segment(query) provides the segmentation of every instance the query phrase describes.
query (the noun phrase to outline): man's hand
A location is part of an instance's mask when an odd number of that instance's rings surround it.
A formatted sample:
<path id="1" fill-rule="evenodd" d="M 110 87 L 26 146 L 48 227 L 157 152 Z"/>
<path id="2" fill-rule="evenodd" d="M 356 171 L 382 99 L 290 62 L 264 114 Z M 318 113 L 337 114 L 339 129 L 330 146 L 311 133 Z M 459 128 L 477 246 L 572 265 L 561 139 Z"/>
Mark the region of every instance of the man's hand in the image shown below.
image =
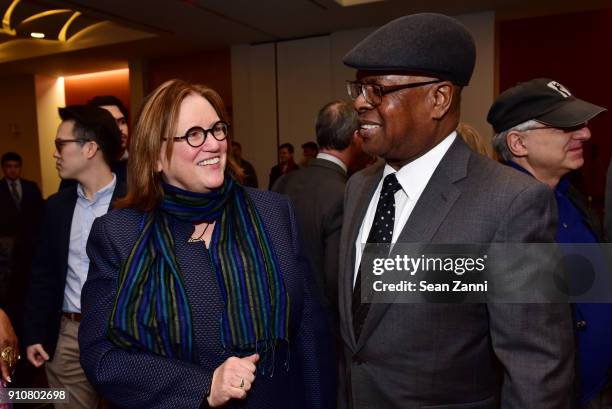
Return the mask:
<path id="1" fill-rule="evenodd" d="M 214 371 L 212 381 L 210 394 L 207 398 L 209 406 L 214 408 L 225 405 L 231 399 L 245 399 L 255 378 L 255 374 L 256 368 L 255 364 L 259 359 L 259 354 L 254 354 L 244 358 L 230 357 Z"/>
<path id="2" fill-rule="evenodd" d="M 45 362 L 49 360 L 49 356 L 48 355 L 41 344 L 35 344 L 27 347 L 27 357 L 29 361 L 37 368 L 41 366 Z"/>
<path id="3" fill-rule="evenodd" d="M 7 348 L 12 348 L 12 353 L 15 358 L 19 355 L 18 342 L 17 338 L 9 318 L 4 311 L 0 308 L 0 351 L 4 351 Z M 0 359 L 0 368 L 2 379 L 6 382 L 11 382 L 10 376 L 13 370 L 13 369 L 6 360 Z"/>

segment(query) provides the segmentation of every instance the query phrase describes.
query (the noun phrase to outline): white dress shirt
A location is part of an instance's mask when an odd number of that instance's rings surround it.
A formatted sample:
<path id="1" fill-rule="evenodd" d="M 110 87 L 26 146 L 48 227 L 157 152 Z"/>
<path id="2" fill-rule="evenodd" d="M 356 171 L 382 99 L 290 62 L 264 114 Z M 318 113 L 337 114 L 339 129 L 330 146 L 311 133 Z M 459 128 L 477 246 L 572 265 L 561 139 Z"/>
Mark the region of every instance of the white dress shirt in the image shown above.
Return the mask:
<path id="1" fill-rule="evenodd" d="M 356 253 L 353 284 L 354 286 L 362 255 L 363 246 L 366 242 L 373 222 L 384 178 L 391 173 L 395 173 L 398 181 L 402 188 L 395 193 L 395 218 L 392 243 L 396 243 L 399 236 L 411 213 L 435 170 L 458 134 L 454 131 L 432 149 L 422 156 L 407 164 L 397 171 L 387 164 L 383 171 L 383 175 L 373 195 L 362 223 L 355 243 Z"/>
<path id="2" fill-rule="evenodd" d="M 325 153 L 318 153 L 316 157 L 316 158 L 321 159 L 327 160 L 336 164 L 341 167 L 344 171 L 346 174 L 347 170 L 347 167 L 342 160 L 332 155 Z"/>

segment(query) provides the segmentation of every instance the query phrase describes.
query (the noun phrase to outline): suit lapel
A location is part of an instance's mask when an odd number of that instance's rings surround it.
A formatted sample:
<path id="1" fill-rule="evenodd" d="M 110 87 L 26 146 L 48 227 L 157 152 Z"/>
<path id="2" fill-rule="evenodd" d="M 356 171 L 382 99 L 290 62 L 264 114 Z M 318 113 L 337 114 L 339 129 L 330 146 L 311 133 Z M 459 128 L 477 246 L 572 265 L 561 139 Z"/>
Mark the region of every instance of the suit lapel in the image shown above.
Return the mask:
<path id="1" fill-rule="evenodd" d="M 466 177 L 469 159 L 471 152 L 458 133 L 455 140 L 434 172 L 426 187 L 415 206 L 398 238 L 397 243 L 429 243 L 441 225 L 461 193 L 460 189 L 454 183 Z M 368 313 L 357 347 L 358 351 L 372 333 L 391 304 L 392 303 L 373 303 Z"/>
<path id="2" fill-rule="evenodd" d="M 355 248 L 355 244 L 362 223 L 373 195 L 382 176 L 384 164 L 380 164 L 378 169 L 377 169 L 365 176 L 358 197 L 354 200 L 347 204 L 346 212 L 348 217 L 344 219 L 354 221 L 345 226 L 348 230 L 344 264 L 344 277 L 342 278 L 340 299 L 345 319 L 341 321 L 345 324 L 344 332 L 346 337 L 353 350 L 356 346 L 356 341 L 354 335 L 352 319 L 352 301 L 354 274 L 355 259 L 356 255 Z"/>

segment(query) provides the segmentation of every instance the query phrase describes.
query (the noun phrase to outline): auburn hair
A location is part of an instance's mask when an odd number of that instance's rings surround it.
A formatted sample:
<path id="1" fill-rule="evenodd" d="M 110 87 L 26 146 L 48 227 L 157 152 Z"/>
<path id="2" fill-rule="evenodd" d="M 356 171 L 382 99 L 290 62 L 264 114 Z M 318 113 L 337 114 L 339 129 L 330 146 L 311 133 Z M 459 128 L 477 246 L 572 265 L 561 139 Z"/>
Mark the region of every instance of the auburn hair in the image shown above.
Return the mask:
<path id="1" fill-rule="evenodd" d="M 172 79 L 162 84 L 146 97 L 138 116 L 134 131 L 130 133 L 130 143 L 127 178 L 128 191 L 126 196 L 114 205 L 119 208 L 134 208 L 144 211 L 151 211 L 163 200 L 162 173 L 157 170 L 157 165 L 164 140 L 166 140 L 166 157 L 171 160 L 181 103 L 189 95 L 193 94 L 202 96 L 212 105 L 221 120 L 228 122 L 228 116 L 222 99 L 216 91 L 204 85 L 194 84 L 178 79 Z M 227 170 L 237 179 L 241 182 L 244 174 L 232 155 L 231 142 L 231 133 L 227 133 Z"/>

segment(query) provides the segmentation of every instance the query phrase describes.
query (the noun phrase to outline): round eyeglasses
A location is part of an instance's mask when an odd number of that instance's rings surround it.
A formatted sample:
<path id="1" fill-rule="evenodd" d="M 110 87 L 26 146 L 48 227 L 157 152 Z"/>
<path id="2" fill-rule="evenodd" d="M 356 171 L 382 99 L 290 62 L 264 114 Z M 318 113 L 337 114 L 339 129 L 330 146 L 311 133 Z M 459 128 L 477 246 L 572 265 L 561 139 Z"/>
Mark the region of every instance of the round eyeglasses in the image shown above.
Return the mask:
<path id="1" fill-rule="evenodd" d="M 227 136 L 229 128 L 229 124 L 222 121 L 217 121 L 209 130 L 198 126 L 193 127 L 188 130 L 185 135 L 172 138 L 176 141 L 185 140 L 191 147 L 199 147 L 204 144 L 209 133 L 218 141 L 223 141 Z M 167 138 L 162 139 L 167 141 Z"/>

